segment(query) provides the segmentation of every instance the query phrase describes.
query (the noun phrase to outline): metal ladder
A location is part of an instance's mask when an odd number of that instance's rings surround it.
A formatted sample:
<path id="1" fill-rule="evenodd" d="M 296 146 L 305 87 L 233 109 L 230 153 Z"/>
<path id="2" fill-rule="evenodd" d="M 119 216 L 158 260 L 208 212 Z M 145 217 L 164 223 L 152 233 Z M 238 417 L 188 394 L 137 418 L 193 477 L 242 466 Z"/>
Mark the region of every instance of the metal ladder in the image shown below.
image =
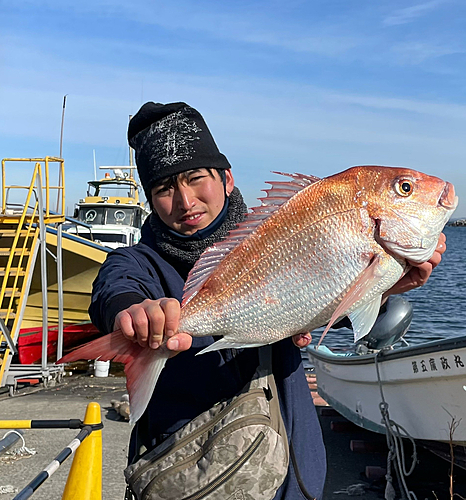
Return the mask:
<path id="1" fill-rule="evenodd" d="M 63 366 L 57 366 L 47 361 L 48 321 L 47 277 L 46 257 L 48 250 L 46 244 L 46 226 L 50 225 L 57 228 L 57 254 L 54 258 L 57 264 L 59 316 L 59 331 L 57 359 L 62 356 L 63 342 L 63 298 L 62 281 L 61 226 L 65 219 L 64 208 L 64 164 L 63 159 L 51 157 L 24 159 L 2 159 L 2 205 L 0 215 L 0 276 L 2 283 L 0 290 L 0 386 L 9 386 L 11 396 L 15 393 L 18 379 L 32 378 L 42 380 L 45 386 L 49 381 L 60 378 L 63 373 Z M 16 345 L 29 292 L 33 272 L 39 252 L 42 290 L 42 356 L 41 365 L 24 365 L 12 363 L 13 356 L 16 352 Z M 30 185 L 6 185 L 6 168 L 7 162 L 32 162 L 34 166 Z M 50 165 L 58 163 L 58 185 L 52 187 L 49 181 Z M 20 203 L 11 203 L 8 199 L 13 191 L 26 192 L 25 200 Z M 50 211 L 50 190 L 57 190 L 57 212 Z"/>

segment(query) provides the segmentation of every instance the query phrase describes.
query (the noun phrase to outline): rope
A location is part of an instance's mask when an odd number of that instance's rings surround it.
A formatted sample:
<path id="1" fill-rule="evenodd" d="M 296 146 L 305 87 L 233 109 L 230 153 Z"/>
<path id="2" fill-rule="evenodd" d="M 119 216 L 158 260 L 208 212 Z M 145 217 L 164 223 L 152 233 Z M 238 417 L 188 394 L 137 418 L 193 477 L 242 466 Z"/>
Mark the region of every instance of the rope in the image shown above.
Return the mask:
<path id="1" fill-rule="evenodd" d="M 406 483 L 406 477 L 413 473 L 417 460 L 417 454 L 415 441 L 403 427 L 390 419 L 389 412 L 389 406 L 384 397 L 383 388 L 379 370 L 378 357 L 383 354 L 383 349 L 375 355 L 375 363 L 380 393 L 382 402 L 379 405 L 386 431 L 387 444 L 389 451 L 387 459 L 387 472 L 386 477 L 387 483 L 385 493 L 385 500 L 395 500 L 396 495 L 392 477 L 392 462 L 394 462 L 394 469 L 397 477 L 401 492 L 401 496 L 403 500 L 418 500 L 414 492 L 410 491 Z M 407 470 L 403 445 L 402 438 L 407 438 L 411 441 L 413 448 L 412 463 L 409 471 Z"/>
<path id="2" fill-rule="evenodd" d="M 365 494 L 366 488 L 365 490 L 365 485 L 361 483 L 357 483 L 359 484 L 354 484 L 349 486 L 345 489 L 337 491 L 334 491 L 333 494 L 345 494 L 349 496 L 364 496 Z"/>
<path id="3" fill-rule="evenodd" d="M 5 457 L 2 457 L 0 461 L 7 462 L 12 461 L 29 456 L 36 454 L 36 450 L 27 448 L 25 442 L 24 438 L 22 434 L 15 430 L 10 430 L 4 434 L 1 440 L 5 439 L 9 434 L 16 434 L 21 438 L 22 442 L 22 446 L 11 451 L 5 451 Z M 17 493 L 19 489 L 11 485 L 0 485 L 0 495 L 6 494 Z"/>
<path id="4" fill-rule="evenodd" d="M 30 449 L 26 447 L 25 440 L 22 434 L 15 430 L 11 430 L 6 432 L 2 438 L 2 440 L 6 438 L 9 434 L 16 434 L 21 438 L 22 442 L 22 446 L 11 451 L 6 451 L 5 454 L 6 455 L 5 459 L 15 460 L 21 458 L 28 456 L 32 456 L 36 454 L 36 452 L 34 449 Z"/>
<path id="5" fill-rule="evenodd" d="M 17 493 L 19 489 L 11 485 L 6 485 L 4 486 L 0 486 L 0 495 L 5 494 L 13 493 Z"/>

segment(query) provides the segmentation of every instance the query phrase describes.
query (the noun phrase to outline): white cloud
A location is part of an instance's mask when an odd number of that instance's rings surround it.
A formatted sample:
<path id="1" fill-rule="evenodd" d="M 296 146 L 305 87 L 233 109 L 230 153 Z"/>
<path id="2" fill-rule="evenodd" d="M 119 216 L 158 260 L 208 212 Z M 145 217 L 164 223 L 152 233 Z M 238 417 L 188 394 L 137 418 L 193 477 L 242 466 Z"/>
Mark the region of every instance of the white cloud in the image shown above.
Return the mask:
<path id="1" fill-rule="evenodd" d="M 410 42 L 394 44 L 391 48 L 391 52 L 395 55 L 398 62 L 402 64 L 420 64 L 427 60 L 437 58 L 448 55 L 459 54 L 464 54 L 466 51 L 464 48 L 450 46 L 428 42 L 417 41 L 413 42 Z"/>
<path id="2" fill-rule="evenodd" d="M 391 26 L 404 24 L 409 23 L 433 10 L 445 2 L 445 0 L 432 0 L 427 2 L 408 7 L 394 11 L 391 15 L 387 17 L 383 20 L 383 24 L 387 26 Z"/>

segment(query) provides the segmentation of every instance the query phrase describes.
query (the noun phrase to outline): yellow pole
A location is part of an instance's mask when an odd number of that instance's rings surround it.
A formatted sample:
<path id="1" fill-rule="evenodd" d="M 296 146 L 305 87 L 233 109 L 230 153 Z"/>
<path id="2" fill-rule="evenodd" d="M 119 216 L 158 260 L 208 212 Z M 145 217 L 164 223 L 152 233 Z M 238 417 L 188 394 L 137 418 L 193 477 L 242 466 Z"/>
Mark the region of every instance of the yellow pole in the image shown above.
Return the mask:
<path id="1" fill-rule="evenodd" d="M 85 439 L 76 451 L 63 494 L 62 500 L 102 500 L 102 430 L 95 430 Z M 101 424 L 101 416 L 99 403 L 94 402 L 88 404 L 84 421 L 84 425 L 92 425 Z"/>
<path id="2" fill-rule="evenodd" d="M 0 429 L 30 429 L 31 427 L 31 420 L 1 420 L 0 423 Z"/>

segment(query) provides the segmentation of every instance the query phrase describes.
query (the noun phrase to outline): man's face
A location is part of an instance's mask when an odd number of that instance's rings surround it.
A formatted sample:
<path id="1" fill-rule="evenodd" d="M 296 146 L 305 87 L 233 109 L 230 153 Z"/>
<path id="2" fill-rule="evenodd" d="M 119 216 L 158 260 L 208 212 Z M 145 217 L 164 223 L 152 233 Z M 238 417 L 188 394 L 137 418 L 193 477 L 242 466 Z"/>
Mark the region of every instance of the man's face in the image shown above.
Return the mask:
<path id="1" fill-rule="evenodd" d="M 221 179 L 217 171 L 212 168 L 211 173 L 206 168 L 201 168 L 179 175 L 176 182 L 171 187 L 167 187 L 162 184 L 152 188 L 151 193 L 153 207 L 163 222 L 172 229 L 184 235 L 192 235 L 198 230 L 206 228 L 219 214 L 224 206 L 225 192 L 229 195 L 234 188 L 234 181 L 230 170 L 225 170 L 226 178 L 226 185 L 225 190 Z"/>

